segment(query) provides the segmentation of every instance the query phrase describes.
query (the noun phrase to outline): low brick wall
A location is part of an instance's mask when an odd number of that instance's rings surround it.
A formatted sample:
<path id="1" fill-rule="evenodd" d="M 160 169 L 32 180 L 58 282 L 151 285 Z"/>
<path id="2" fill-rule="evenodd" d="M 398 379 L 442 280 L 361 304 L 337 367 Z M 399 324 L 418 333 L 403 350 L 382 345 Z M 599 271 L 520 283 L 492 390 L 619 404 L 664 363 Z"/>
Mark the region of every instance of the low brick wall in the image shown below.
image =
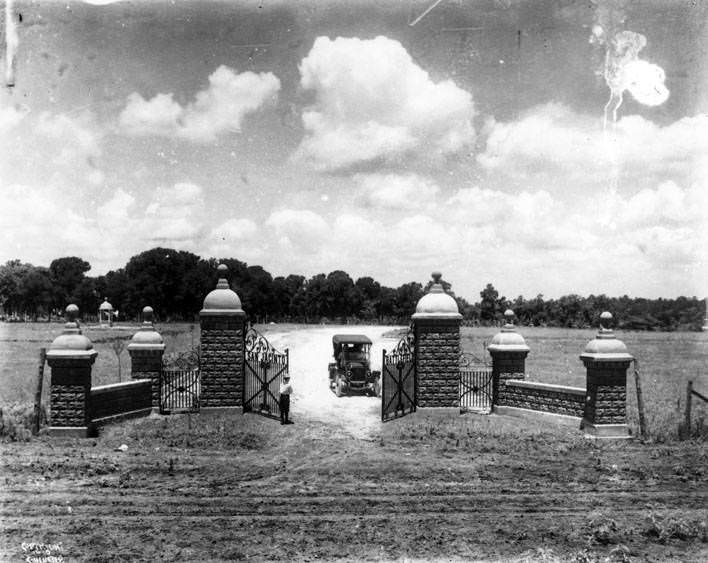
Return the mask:
<path id="1" fill-rule="evenodd" d="M 119 418 L 128 418 L 150 414 L 152 407 L 152 381 L 145 379 L 95 387 L 91 388 L 91 422 L 100 424 Z"/>
<path id="2" fill-rule="evenodd" d="M 584 414 L 586 395 L 586 389 L 518 380 L 500 380 L 498 406 L 506 406 L 582 418 Z"/>

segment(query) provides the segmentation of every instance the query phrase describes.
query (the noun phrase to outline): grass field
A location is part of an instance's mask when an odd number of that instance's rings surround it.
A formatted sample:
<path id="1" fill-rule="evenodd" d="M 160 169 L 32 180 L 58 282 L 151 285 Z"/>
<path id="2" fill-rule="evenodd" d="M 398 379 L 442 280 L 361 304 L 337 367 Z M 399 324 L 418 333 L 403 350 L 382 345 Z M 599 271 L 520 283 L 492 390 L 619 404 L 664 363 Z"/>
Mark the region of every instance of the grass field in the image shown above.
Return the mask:
<path id="1" fill-rule="evenodd" d="M 443 416 L 421 412 L 382 424 L 377 415 L 381 402 L 375 397 L 337 397 L 326 387 L 330 334 L 341 327 L 274 326 L 263 327 L 279 345 L 289 346 L 297 393 L 301 393 L 307 372 L 322 380 L 320 403 L 295 396 L 292 426 L 252 414 L 204 411 L 193 415 L 152 416 L 106 426 L 96 439 L 64 439 L 41 434 L 27 442 L 0 441 L 0 561 L 26 560 L 26 546 L 39 545 L 31 555 L 61 556 L 65 561 L 451 561 L 574 562 L 629 561 L 708 561 L 708 440 L 675 441 L 676 400 L 684 394 L 683 382 L 706 363 L 705 335 L 629 333 L 619 335 L 639 359 L 654 440 L 588 441 L 578 429 L 553 420 L 522 419 L 500 415 Z M 522 330 L 531 349 L 527 365 L 531 379 L 583 386 L 583 368 L 578 356 L 594 331 Z M 37 347 L 48 344 L 62 327 L 27 325 L 2 334 L 3 384 L 20 401 L 32 396 Z M 94 379 L 103 384 L 117 379 L 117 361 L 108 341 L 113 331 L 86 331 L 100 353 Z M 170 352 L 189 348 L 199 335 L 187 325 L 160 326 Z M 463 348 L 480 356 L 495 330 L 463 329 Z M 8 362 L 8 350 L 25 351 L 27 359 Z M 384 329 L 357 327 L 356 331 L 380 335 Z M 126 354 L 123 379 L 130 372 Z M 630 392 L 630 418 L 634 399 Z"/>
<path id="2" fill-rule="evenodd" d="M 648 435 L 655 440 L 675 439 L 683 416 L 687 380 L 693 380 L 696 389 L 708 395 L 708 333 L 618 332 L 618 337 L 624 341 L 632 355 L 637 359 L 644 398 Z M 49 347 L 54 338 L 61 333 L 63 325 L 58 323 L 0 323 L 0 405 L 30 403 L 33 399 L 36 382 L 39 347 Z M 595 330 L 520 327 L 520 331 L 531 349 L 527 361 L 527 378 L 536 381 L 583 387 L 585 383 L 585 369 L 579 357 L 585 346 L 596 334 Z M 114 338 L 129 339 L 135 333 L 135 327 L 117 325 L 111 329 L 85 325 L 82 332 L 91 339 L 98 354 L 93 371 L 93 385 L 119 382 L 118 356 L 110 344 Z M 199 343 L 199 326 L 194 324 L 176 324 L 157 325 L 166 343 L 166 355 L 186 350 Z M 474 328 L 462 327 L 461 339 L 463 349 L 484 360 L 491 359 L 485 353 L 485 346 L 498 330 L 487 327 Z M 638 429 L 638 419 L 634 375 L 632 369 L 628 373 L 628 420 L 634 431 Z M 708 405 L 694 399 L 694 421 L 699 427 L 704 419 L 708 425 Z M 257 327 L 263 332 L 275 330 L 280 332 L 308 329 L 300 325 L 270 325 Z M 121 378 L 124 382 L 130 378 L 130 358 L 126 348 L 121 354 Z M 45 368 L 45 403 L 48 397 L 49 368 Z M 708 435 L 708 427 L 699 433 Z"/>

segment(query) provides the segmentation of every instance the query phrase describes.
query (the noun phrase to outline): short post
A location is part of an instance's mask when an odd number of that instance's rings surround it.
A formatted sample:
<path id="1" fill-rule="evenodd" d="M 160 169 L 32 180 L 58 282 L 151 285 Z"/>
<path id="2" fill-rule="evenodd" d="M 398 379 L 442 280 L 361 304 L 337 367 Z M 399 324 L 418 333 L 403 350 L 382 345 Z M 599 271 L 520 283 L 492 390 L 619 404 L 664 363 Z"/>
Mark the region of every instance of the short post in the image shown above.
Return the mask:
<path id="1" fill-rule="evenodd" d="M 688 381 L 687 385 L 686 400 L 685 410 L 684 425 L 684 435 L 686 439 L 691 438 L 691 415 L 692 405 L 693 385 L 693 381 Z"/>
<path id="2" fill-rule="evenodd" d="M 243 383 L 245 352 L 245 313 L 242 309 L 240 298 L 230 287 L 226 278 L 229 268 L 221 263 L 218 268 L 219 279 L 215 289 L 206 296 L 200 313 L 201 365 L 201 397 L 200 401 L 202 409 L 230 409 L 243 407 Z"/>
<path id="3" fill-rule="evenodd" d="M 155 330 L 153 322 L 153 309 L 147 305 L 143 310 L 143 326 L 135 333 L 127 347 L 131 360 L 131 376 L 132 380 L 141 379 L 151 379 L 152 408 L 159 408 L 160 380 L 165 345 L 162 336 Z"/>
<path id="4" fill-rule="evenodd" d="M 586 399 L 583 425 L 586 435 L 601 438 L 629 438 L 629 433 L 626 418 L 626 407 L 627 369 L 634 358 L 627 351 L 625 344 L 617 338 L 610 326 L 612 315 L 608 312 L 603 312 L 600 317 L 600 329 L 595 339 L 589 342 L 580 357 L 587 370 Z"/>
<path id="5" fill-rule="evenodd" d="M 492 378 L 493 388 L 492 407 L 495 411 L 499 405 L 503 405 L 505 401 L 505 390 L 506 382 L 510 380 L 525 380 L 525 360 L 530 350 L 524 339 L 517 331 L 513 323 L 514 313 L 511 309 L 507 309 L 504 314 L 506 321 L 500 332 L 495 335 L 487 348 L 492 358 Z"/>
<path id="6" fill-rule="evenodd" d="M 67 320 L 63 333 L 53 341 L 46 355 L 51 372 L 50 434 L 75 437 L 88 437 L 91 420 L 91 370 L 97 354 L 90 340 L 82 334 L 77 321 L 79 310 L 77 306 L 72 304 L 66 308 L 66 316 Z"/>
<path id="7" fill-rule="evenodd" d="M 46 361 L 46 348 L 42 347 L 39 353 L 39 361 L 37 381 L 34 404 L 34 412 L 32 426 L 32 433 L 35 435 L 39 434 L 41 414 L 41 406 L 44 375 L 44 368 Z"/>
<path id="8" fill-rule="evenodd" d="M 460 402 L 459 380 L 460 376 L 460 327 L 462 316 L 453 297 L 445 292 L 440 281 L 442 276 L 438 271 L 432 274 L 434 282 L 428 293 L 421 298 L 416 307 L 416 311 L 412 317 L 415 336 L 415 367 L 417 382 L 417 394 L 416 401 L 418 409 L 435 408 L 436 410 L 449 409 L 451 413 L 459 414 Z"/>

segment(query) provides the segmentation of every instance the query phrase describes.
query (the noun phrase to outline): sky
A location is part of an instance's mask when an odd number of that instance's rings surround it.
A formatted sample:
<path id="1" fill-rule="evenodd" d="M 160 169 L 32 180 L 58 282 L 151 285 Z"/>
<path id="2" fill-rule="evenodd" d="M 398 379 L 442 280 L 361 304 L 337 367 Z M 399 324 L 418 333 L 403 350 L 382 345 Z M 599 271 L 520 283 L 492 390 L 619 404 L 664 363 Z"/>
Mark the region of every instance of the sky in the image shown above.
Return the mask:
<path id="1" fill-rule="evenodd" d="M 438 269 L 457 294 L 473 302 L 490 281 L 506 297 L 553 297 L 573 293 L 661 297 L 708 296 L 708 10 L 705 3 L 687 0 L 603 1 L 542 0 L 276 1 L 11 1 L 3 12 L 0 119 L 0 264 L 12 259 L 47 266 L 55 258 L 74 255 L 89 261 L 94 276 L 123 266 L 131 256 L 157 246 L 191 251 L 205 257 L 234 257 L 278 275 L 327 273 L 338 269 L 394 287 L 410 281 L 425 282 Z"/>

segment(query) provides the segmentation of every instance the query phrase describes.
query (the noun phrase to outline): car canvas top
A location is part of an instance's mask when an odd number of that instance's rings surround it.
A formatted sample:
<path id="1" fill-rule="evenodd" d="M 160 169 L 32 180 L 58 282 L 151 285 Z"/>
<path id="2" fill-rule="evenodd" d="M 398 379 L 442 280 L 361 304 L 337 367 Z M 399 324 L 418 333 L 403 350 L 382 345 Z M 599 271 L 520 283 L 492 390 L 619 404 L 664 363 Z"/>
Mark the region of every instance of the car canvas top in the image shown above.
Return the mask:
<path id="1" fill-rule="evenodd" d="M 371 345 L 372 341 L 368 337 L 364 335 L 352 334 L 337 334 L 332 337 L 333 344 L 349 343 L 356 344 L 367 344 Z"/>

